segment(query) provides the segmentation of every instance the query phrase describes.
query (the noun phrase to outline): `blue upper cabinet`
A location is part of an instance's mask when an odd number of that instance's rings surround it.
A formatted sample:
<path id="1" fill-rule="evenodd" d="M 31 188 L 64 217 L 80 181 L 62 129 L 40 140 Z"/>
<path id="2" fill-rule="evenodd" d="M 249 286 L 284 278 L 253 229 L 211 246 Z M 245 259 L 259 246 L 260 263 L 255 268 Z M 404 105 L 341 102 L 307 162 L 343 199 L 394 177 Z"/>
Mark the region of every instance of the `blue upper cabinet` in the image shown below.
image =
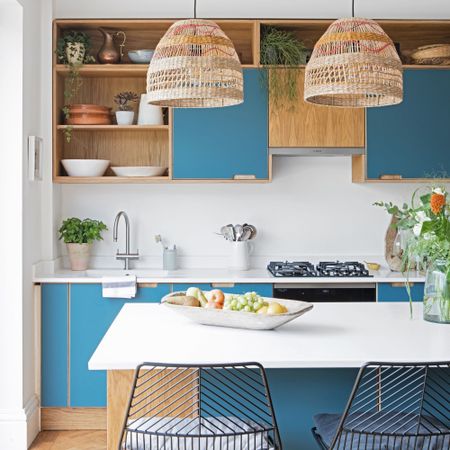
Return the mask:
<path id="1" fill-rule="evenodd" d="M 97 284 L 75 284 L 70 287 L 71 291 L 70 304 L 70 407 L 106 407 L 106 373 L 102 371 L 88 371 L 88 362 L 103 337 L 122 307 L 126 303 L 147 302 L 151 303 L 160 301 L 163 296 L 168 294 L 170 290 L 169 285 L 164 284 L 151 288 L 139 288 L 136 298 L 128 300 L 116 299 L 106 299 L 102 297 L 102 286 Z"/>
<path id="2" fill-rule="evenodd" d="M 258 179 L 269 179 L 268 160 L 268 98 L 267 89 L 261 81 L 259 70 L 255 69 L 244 69 L 244 103 L 234 106 L 219 108 L 193 109 L 174 109 L 173 144 L 173 178 L 178 179 L 232 179 L 237 175 L 253 175 Z"/>
<path id="3" fill-rule="evenodd" d="M 405 178 L 450 177 L 450 71 L 444 70 L 404 70 L 404 100 L 400 105 L 367 109 L 367 178 L 372 179 L 377 179 L 384 175 L 400 175 Z"/>

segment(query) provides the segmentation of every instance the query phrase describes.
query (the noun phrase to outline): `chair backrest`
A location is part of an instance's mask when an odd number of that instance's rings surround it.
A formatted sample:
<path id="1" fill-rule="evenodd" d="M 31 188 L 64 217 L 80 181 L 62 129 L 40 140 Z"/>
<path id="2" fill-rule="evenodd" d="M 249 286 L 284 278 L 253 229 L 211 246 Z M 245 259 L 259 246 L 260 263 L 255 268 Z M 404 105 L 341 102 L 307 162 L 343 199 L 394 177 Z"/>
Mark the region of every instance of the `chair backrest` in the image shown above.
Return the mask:
<path id="1" fill-rule="evenodd" d="M 331 449 L 425 449 L 442 450 L 450 448 L 450 362 L 426 363 L 380 363 L 373 362 L 365 364 L 360 370 L 346 408 L 342 417 L 335 437 L 331 445 Z"/>
<path id="2" fill-rule="evenodd" d="M 247 363 L 204 365 L 184 365 L 178 364 L 144 363 L 136 369 L 133 387 L 124 424 L 121 443 L 132 440 L 131 434 L 138 433 L 156 436 L 170 436 L 170 439 L 204 439 L 218 436 L 224 443 L 228 437 L 240 434 L 248 439 L 256 439 L 255 435 L 259 435 L 258 439 L 275 444 L 276 449 L 281 448 L 279 435 L 264 367 L 257 363 Z"/>

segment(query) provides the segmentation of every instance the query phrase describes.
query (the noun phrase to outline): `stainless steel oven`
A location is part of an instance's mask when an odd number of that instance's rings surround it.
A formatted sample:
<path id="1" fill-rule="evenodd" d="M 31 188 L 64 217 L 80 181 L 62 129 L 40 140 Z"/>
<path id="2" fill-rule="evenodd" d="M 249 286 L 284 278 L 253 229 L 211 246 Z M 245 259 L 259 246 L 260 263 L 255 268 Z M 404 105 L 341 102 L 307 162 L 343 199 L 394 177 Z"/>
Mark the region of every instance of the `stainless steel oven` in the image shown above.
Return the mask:
<path id="1" fill-rule="evenodd" d="M 312 302 L 376 302 L 376 287 L 375 283 L 306 283 L 288 284 L 279 283 L 274 285 L 273 296 L 275 298 L 297 300 Z"/>

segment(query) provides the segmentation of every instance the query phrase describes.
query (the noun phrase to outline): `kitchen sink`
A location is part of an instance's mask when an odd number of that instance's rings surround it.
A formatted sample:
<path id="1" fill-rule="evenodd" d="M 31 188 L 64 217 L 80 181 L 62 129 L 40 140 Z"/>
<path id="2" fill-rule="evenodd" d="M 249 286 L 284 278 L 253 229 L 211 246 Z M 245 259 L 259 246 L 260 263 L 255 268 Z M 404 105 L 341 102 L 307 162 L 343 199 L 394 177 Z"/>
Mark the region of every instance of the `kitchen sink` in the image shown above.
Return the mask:
<path id="1" fill-rule="evenodd" d="M 109 277 L 130 275 L 134 275 L 139 278 L 152 278 L 165 277 L 168 275 L 168 271 L 163 270 L 159 269 L 132 269 L 128 270 L 120 269 L 89 269 L 85 272 L 88 277 L 100 277 L 105 276 Z"/>

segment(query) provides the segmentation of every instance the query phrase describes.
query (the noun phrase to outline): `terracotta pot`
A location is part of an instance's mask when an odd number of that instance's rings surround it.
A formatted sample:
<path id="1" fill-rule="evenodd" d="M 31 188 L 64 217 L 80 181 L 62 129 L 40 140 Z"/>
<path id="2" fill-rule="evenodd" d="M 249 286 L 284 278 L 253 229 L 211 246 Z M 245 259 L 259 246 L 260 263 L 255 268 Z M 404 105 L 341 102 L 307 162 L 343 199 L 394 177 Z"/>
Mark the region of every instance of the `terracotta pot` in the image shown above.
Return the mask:
<path id="1" fill-rule="evenodd" d="M 89 264 L 90 254 L 92 244 L 83 243 L 85 244 L 68 243 L 67 246 L 68 254 L 71 267 L 71 270 L 76 271 L 83 271 L 87 269 Z"/>
<path id="2" fill-rule="evenodd" d="M 69 105 L 69 116 L 66 120 L 66 123 L 70 125 L 107 125 L 111 124 L 111 108 L 105 106 L 89 104 L 75 104 L 73 105 Z"/>

